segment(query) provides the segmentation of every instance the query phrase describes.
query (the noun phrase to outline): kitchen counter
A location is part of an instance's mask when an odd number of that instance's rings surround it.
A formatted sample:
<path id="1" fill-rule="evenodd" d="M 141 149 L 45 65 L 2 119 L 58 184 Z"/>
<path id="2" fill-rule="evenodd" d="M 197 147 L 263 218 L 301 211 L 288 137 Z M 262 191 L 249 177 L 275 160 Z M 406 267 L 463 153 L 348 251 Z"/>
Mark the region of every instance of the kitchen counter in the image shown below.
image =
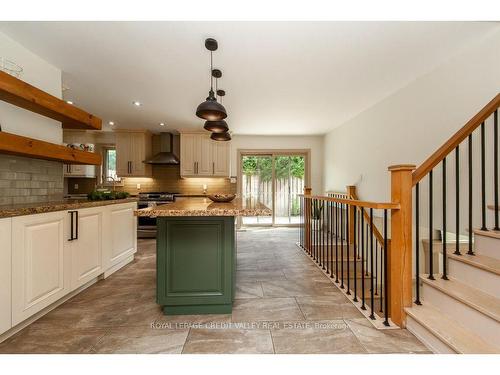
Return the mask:
<path id="1" fill-rule="evenodd" d="M 59 211 L 72 210 L 95 207 L 117 204 L 132 202 L 136 202 L 138 198 L 127 198 L 125 199 L 97 201 L 92 201 L 85 199 L 65 199 L 57 201 L 36 203 L 15 204 L 5 205 L 0 205 L 0 218 L 5 218 L 26 215 L 38 214 L 43 213 Z"/>
<path id="2" fill-rule="evenodd" d="M 135 211 L 136 216 L 155 217 L 190 217 L 194 216 L 203 217 L 238 216 L 270 216 L 272 211 L 261 203 L 250 199 L 244 200 L 236 198 L 231 202 L 223 203 L 213 202 L 208 198 L 188 198 L 172 203 L 142 209 Z"/>

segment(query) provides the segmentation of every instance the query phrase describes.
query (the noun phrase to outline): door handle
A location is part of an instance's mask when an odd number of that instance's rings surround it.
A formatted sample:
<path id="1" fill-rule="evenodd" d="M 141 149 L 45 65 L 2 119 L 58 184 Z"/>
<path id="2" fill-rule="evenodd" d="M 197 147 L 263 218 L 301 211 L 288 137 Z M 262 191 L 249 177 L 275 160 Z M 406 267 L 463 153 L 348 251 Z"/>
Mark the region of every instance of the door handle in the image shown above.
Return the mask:
<path id="1" fill-rule="evenodd" d="M 213 173 L 211 174 L 215 174 L 215 164 L 213 161 Z"/>
<path id="2" fill-rule="evenodd" d="M 68 211 L 68 212 L 70 215 L 70 238 L 67 240 L 70 241 L 77 240 L 78 238 L 78 211 Z M 76 219 L 75 221 L 75 217 L 76 215 Z M 75 233 L 74 231 L 75 228 Z M 75 234 L 76 231 L 76 236 Z"/>
<path id="3" fill-rule="evenodd" d="M 196 174 L 196 162 L 193 162 L 193 173 Z"/>

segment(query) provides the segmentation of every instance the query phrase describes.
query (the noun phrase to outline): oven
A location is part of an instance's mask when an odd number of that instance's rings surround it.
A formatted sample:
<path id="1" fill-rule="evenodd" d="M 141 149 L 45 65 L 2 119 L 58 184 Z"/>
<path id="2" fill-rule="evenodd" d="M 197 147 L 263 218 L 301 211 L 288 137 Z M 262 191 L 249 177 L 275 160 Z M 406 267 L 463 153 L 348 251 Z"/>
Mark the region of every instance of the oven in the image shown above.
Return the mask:
<path id="1" fill-rule="evenodd" d="M 155 206 L 160 205 L 172 203 L 175 201 L 175 193 L 166 193 L 162 192 L 160 193 L 155 192 L 153 193 L 139 193 L 138 209 L 141 209 Z M 156 238 L 157 228 L 157 219 L 152 217 L 138 217 L 137 224 L 137 238 Z"/>

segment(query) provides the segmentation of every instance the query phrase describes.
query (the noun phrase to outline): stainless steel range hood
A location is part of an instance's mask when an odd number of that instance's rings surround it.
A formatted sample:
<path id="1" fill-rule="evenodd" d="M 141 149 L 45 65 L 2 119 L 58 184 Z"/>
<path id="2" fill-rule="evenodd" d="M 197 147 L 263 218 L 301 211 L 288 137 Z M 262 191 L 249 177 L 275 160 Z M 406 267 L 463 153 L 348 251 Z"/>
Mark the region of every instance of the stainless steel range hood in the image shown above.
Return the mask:
<path id="1" fill-rule="evenodd" d="M 173 145 L 173 135 L 170 133 L 164 132 L 160 134 L 160 152 L 156 154 L 150 159 L 143 161 L 148 164 L 179 165 L 179 159 L 177 155 L 175 155 Z"/>

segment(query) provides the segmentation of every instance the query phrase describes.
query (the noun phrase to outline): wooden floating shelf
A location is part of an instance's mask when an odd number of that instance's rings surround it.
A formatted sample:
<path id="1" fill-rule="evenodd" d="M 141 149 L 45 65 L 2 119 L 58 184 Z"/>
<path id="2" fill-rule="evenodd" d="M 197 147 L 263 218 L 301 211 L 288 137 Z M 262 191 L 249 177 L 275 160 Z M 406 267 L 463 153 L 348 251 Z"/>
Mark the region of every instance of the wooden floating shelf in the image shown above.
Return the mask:
<path id="1" fill-rule="evenodd" d="M 68 164 L 101 165 L 102 159 L 101 154 L 82 151 L 74 149 L 64 146 L 9 133 L 0 131 L 0 153 L 55 161 L 60 161 Z"/>
<path id="2" fill-rule="evenodd" d="M 11 104 L 61 122 L 64 129 L 76 129 L 101 130 L 102 126 L 102 120 L 64 101 L 0 70 L 0 99 Z"/>

